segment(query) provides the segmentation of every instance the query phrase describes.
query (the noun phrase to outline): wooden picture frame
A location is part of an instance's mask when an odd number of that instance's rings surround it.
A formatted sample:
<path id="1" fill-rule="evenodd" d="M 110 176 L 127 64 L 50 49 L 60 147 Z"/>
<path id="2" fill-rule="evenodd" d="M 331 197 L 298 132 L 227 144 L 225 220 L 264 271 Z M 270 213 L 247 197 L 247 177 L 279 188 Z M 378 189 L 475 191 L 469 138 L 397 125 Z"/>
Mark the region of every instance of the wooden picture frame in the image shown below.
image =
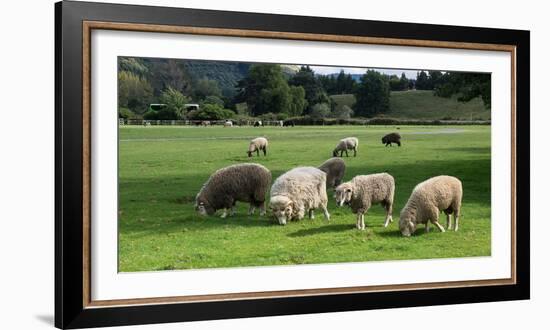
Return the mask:
<path id="1" fill-rule="evenodd" d="M 58 328 L 72 328 L 122 325 L 325 312 L 525 299 L 529 299 L 529 227 L 529 69 L 529 31 L 324 18 L 123 5 L 64 1 L 55 5 L 56 25 L 56 88 L 56 196 L 55 252 L 56 258 L 55 323 Z M 512 152 L 510 182 L 512 188 L 511 215 L 511 277 L 506 279 L 443 282 L 420 284 L 386 285 L 225 294 L 97 301 L 91 299 L 91 258 L 90 243 L 91 227 L 91 80 L 91 31 L 99 29 L 164 33 L 262 38 L 402 46 L 499 51 L 511 53 L 512 62 L 512 120 L 510 124 Z"/>

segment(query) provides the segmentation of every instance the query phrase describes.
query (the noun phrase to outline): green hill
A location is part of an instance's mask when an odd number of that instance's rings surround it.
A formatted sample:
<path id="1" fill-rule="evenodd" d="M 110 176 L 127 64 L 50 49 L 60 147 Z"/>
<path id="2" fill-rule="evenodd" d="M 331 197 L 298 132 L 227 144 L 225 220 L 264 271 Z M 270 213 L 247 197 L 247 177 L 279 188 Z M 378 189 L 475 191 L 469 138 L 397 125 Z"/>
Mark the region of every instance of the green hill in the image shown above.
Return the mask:
<path id="1" fill-rule="evenodd" d="M 399 91 L 391 92 L 390 101 L 390 112 L 384 115 L 387 117 L 413 119 L 423 119 L 474 120 L 487 120 L 491 119 L 490 110 L 485 108 L 481 99 L 477 98 L 465 103 L 459 102 L 454 98 L 445 98 L 434 96 L 432 91 L 415 90 L 409 91 Z M 347 105 L 351 107 L 355 102 L 355 97 L 351 94 L 343 94 L 341 95 L 332 95 L 331 98 L 339 105 Z"/>

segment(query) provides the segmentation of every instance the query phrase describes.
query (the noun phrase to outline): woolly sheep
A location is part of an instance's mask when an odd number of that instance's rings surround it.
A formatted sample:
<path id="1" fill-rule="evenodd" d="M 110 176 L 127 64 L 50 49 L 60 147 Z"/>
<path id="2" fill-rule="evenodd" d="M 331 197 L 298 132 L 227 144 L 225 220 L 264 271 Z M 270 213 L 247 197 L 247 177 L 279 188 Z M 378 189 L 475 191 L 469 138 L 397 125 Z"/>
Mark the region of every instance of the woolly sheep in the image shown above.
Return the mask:
<path id="1" fill-rule="evenodd" d="M 250 141 L 249 147 L 247 153 L 248 153 L 248 157 L 251 157 L 253 152 L 256 152 L 258 157 L 260 151 L 263 151 L 264 156 L 266 156 L 268 144 L 268 140 L 266 138 L 262 137 L 258 137 Z"/>
<path id="2" fill-rule="evenodd" d="M 386 148 L 389 144 L 390 148 L 392 145 L 392 143 L 396 143 L 400 148 L 401 144 L 401 137 L 399 133 L 390 133 L 382 137 L 382 143 L 385 144 Z"/>
<path id="3" fill-rule="evenodd" d="M 314 219 L 314 209 L 319 208 L 323 210 L 325 218 L 329 221 L 330 215 L 327 209 L 328 198 L 326 192 L 326 174 L 322 171 L 313 167 L 297 167 L 283 174 L 276 179 L 271 189 L 270 207 L 274 216 L 281 225 L 285 225 L 287 221 L 303 219 L 306 212 L 309 212 L 309 218 Z"/>
<path id="4" fill-rule="evenodd" d="M 228 120 L 224 122 L 223 126 L 226 127 L 231 127 L 233 126 L 233 122 L 229 120 Z"/>
<path id="5" fill-rule="evenodd" d="M 197 195 L 196 200 L 195 209 L 202 215 L 211 215 L 219 209 L 225 209 L 221 218 L 226 218 L 228 209 L 231 210 L 230 215 L 234 215 L 236 201 L 250 203 L 249 211 L 249 215 L 253 214 L 256 207 L 260 207 L 260 215 L 265 215 L 265 204 L 266 194 L 272 179 L 271 172 L 262 165 L 250 163 L 241 164 L 233 165 L 220 169 L 210 176 Z"/>
<path id="6" fill-rule="evenodd" d="M 345 163 L 342 159 L 334 157 L 329 159 L 322 164 L 318 168 L 327 174 L 327 179 L 326 184 L 327 188 L 333 188 L 338 186 L 342 182 L 345 172 L 346 167 Z"/>
<path id="7" fill-rule="evenodd" d="M 338 156 L 338 152 L 340 152 L 340 157 L 342 157 L 344 152 L 346 153 L 346 157 L 348 157 L 348 150 L 353 150 L 354 152 L 354 157 L 356 156 L 357 152 L 358 145 L 359 143 L 357 138 L 355 137 L 350 137 L 340 140 L 333 151 L 333 157 L 337 157 Z"/>
<path id="8" fill-rule="evenodd" d="M 387 227 L 389 223 L 393 221 L 392 216 L 395 185 L 394 178 L 390 175 L 386 173 L 378 173 L 380 174 L 363 175 L 355 176 L 352 180 L 339 185 L 335 190 L 335 197 L 337 205 L 341 207 L 345 204 L 350 206 L 352 210 L 357 216 L 356 228 L 361 230 L 365 230 L 364 214 L 367 213 L 372 204 L 380 203 L 386 209 L 386 215 L 384 227 Z"/>
<path id="9" fill-rule="evenodd" d="M 438 223 L 440 211 L 444 211 L 447 216 L 447 230 L 451 229 L 451 214 L 454 214 L 454 230 L 457 231 L 458 227 L 462 197 L 463 193 L 461 181 L 455 177 L 449 176 L 438 176 L 429 179 L 417 185 L 414 189 L 408 201 L 401 212 L 399 225 L 401 233 L 405 236 L 410 236 L 415 232 L 417 224 L 425 224 L 425 231 L 429 232 L 428 223 L 430 220 L 442 233 L 446 230 Z"/>

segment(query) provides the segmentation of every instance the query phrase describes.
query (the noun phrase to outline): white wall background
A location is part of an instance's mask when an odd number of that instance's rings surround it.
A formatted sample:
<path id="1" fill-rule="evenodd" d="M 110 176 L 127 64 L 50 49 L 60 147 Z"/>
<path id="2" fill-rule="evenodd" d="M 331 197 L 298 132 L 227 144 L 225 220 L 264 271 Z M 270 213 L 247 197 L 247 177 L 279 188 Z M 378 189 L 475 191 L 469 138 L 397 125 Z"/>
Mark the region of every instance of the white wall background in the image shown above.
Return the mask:
<path id="1" fill-rule="evenodd" d="M 550 119 L 548 102 L 542 97 L 547 91 L 549 41 L 550 26 L 544 1 L 464 0 L 451 2 L 398 0 L 373 2 L 344 0 L 326 2 L 286 0 L 266 1 L 180 0 L 135 0 L 118 2 L 198 8 L 334 17 L 523 29 L 531 29 L 531 80 L 532 96 L 531 100 L 532 200 L 532 299 L 528 301 L 414 308 L 293 316 L 141 326 L 145 329 L 271 329 L 309 327 L 320 329 L 344 328 L 349 329 L 379 328 L 440 329 L 489 328 L 493 329 L 546 328 L 550 293 L 550 241 L 546 236 L 550 229 L 550 220 L 544 212 L 545 186 L 549 181 L 547 148 L 543 135 Z M 45 329 L 53 327 L 54 201 L 54 108 L 54 21 L 52 0 L 2 1 L 0 12 L 0 156 L 0 329 Z M 26 116 L 16 115 L 24 111 Z"/>

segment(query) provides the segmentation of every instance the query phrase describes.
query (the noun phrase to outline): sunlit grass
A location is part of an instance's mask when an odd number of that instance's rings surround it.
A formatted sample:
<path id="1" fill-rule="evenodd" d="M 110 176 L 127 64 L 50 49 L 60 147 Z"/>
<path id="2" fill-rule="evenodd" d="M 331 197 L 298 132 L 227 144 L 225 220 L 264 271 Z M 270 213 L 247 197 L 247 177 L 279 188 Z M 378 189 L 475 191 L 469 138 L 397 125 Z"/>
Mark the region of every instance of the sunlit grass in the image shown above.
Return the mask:
<path id="1" fill-rule="evenodd" d="M 352 262 L 380 260 L 490 256 L 490 127 L 465 126 L 455 127 L 429 126 L 402 127 L 399 131 L 403 137 L 403 147 L 384 147 L 380 141 L 381 135 L 395 131 L 395 127 L 334 126 L 281 128 L 277 127 L 254 128 L 250 127 L 137 127 L 120 128 L 119 191 L 119 271 L 132 271 L 318 263 Z M 227 165 L 251 161 L 261 163 L 271 170 L 274 178 L 293 167 L 301 165 L 318 165 L 331 156 L 331 151 L 339 139 L 354 135 L 360 139 L 358 157 L 344 158 L 347 165 L 346 181 L 356 175 L 386 171 L 395 177 L 396 183 L 394 222 L 387 228 L 383 228 L 384 211 L 380 205 L 373 206 L 366 217 L 367 230 L 355 230 L 355 217 L 348 208 L 337 208 L 329 191 L 331 222 L 326 222 L 319 211 L 314 220 L 306 219 L 283 226 L 278 225 L 268 216 L 246 216 L 247 205 L 239 203 L 237 215 L 227 219 L 216 217 L 201 218 L 193 209 L 194 196 L 212 172 Z M 464 193 L 461 227 L 458 232 L 440 233 L 434 228 L 426 235 L 421 228 L 412 238 L 401 237 L 398 228 L 399 213 L 416 184 L 430 177 L 441 174 L 455 175 L 463 181 Z M 267 157 L 248 158 L 246 152 L 249 140 L 257 136 L 268 136 L 270 144 Z"/>

